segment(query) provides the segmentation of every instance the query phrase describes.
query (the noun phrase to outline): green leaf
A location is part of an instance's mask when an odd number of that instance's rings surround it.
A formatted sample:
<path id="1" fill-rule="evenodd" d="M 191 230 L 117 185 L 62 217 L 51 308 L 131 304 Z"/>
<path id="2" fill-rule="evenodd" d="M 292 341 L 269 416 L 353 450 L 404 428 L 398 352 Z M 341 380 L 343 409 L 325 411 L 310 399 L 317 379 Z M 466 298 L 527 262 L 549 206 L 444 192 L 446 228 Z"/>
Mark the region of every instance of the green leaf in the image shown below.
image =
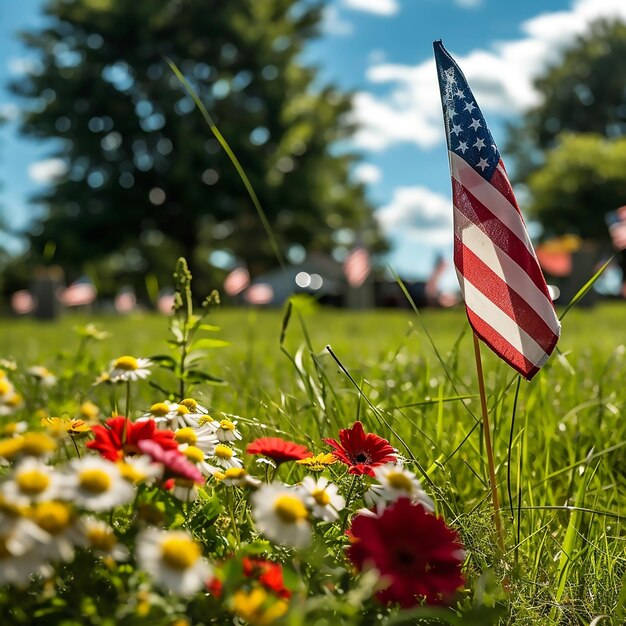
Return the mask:
<path id="1" fill-rule="evenodd" d="M 185 381 L 193 383 L 201 383 L 203 382 L 216 385 L 224 385 L 228 384 L 225 380 L 202 371 L 198 370 L 188 370 L 184 376 Z"/>
<path id="2" fill-rule="evenodd" d="M 199 350 L 220 348 L 227 347 L 231 345 L 228 341 L 220 339 L 208 338 L 204 338 L 196 341 L 190 346 L 190 350 Z"/>
<path id="3" fill-rule="evenodd" d="M 150 360 L 156 363 L 161 367 L 172 370 L 174 370 L 176 366 L 176 362 L 174 358 L 168 355 L 156 355 L 148 357 Z"/>

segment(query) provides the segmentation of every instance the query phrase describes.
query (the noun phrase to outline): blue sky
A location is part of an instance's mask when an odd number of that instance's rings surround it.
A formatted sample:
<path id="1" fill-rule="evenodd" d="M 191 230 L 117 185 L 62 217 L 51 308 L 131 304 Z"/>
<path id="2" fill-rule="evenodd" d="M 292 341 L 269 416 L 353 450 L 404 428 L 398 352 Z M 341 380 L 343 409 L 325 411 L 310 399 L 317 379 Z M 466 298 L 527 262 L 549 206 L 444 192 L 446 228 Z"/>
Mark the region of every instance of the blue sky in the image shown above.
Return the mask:
<path id="1" fill-rule="evenodd" d="M 441 38 L 464 72 L 498 144 L 504 144 L 503 122 L 513 121 L 537 99 L 531 81 L 596 17 L 618 15 L 626 19 L 626 0 L 525 0 L 521 2 L 503 2 L 499 0 L 329 0 L 324 19 L 323 36 L 305 52 L 305 60 L 320 66 L 320 81 L 331 81 L 355 92 L 355 119 L 362 125 L 353 145 L 365 158 L 353 175 L 367 183 L 369 196 L 377 210 L 377 217 L 395 247 L 388 260 L 398 272 L 408 277 L 426 276 L 436 254 L 451 255 L 451 221 L 450 180 L 432 50 L 432 40 Z M 20 138 L 15 131 L 15 122 L 0 128 L 0 203 L 12 228 L 22 228 L 33 215 L 27 200 L 53 174 L 58 164 L 48 160 L 49 148 Z M 40 13 L 43 0 L 0 3 L 0 112 L 13 118 L 18 103 L 5 88 L 7 81 L 28 69 L 28 56 L 14 34 L 19 30 L 40 26 L 45 22 Z"/>

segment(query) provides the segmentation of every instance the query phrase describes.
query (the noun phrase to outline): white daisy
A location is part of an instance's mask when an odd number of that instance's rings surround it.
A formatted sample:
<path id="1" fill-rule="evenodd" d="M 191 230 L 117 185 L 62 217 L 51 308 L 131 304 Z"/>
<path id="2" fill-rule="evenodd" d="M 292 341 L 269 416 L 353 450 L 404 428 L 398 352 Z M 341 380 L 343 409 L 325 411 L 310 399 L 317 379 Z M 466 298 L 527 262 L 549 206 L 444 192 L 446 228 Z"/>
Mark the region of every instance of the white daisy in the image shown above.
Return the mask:
<path id="1" fill-rule="evenodd" d="M 81 519 L 81 537 L 82 545 L 92 550 L 95 555 L 101 557 L 110 557 L 117 561 L 126 561 L 129 556 L 128 548 L 119 542 L 112 527 L 103 521 L 96 518 L 87 516 Z"/>
<path id="2" fill-rule="evenodd" d="M 212 455 L 218 442 L 216 435 L 210 427 L 204 426 L 196 429 L 189 426 L 186 426 L 175 431 L 174 439 L 180 444 L 185 444 L 196 447 L 202 450 L 205 454 Z"/>
<path id="3" fill-rule="evenodd" d="M 11 392 L 0 398 L 0 416 L 4 416 L 11 415 L 22 408 L 24 407 L 24 401 L 22 395 L 12 390 Z"/>
<path id="4" fill-rule="evenodd" d="M 80 541 L 79 533 L 76 524 L 77 518 L 75 513 L 68 504 L 57 502 L 42 502 L 35 505 L 31 510 L 29 514 L 33 521 L 48 534 L 48 539 L 41 549 L 47 559 L 70 561 L 74 558 L 74 544 Z"/>
<path id="5" fill-rule="evenodd" d="M 46 387 L 51 387 L 55 385 L 57 381 L 57 377 L 51 372 L 46 368 L 42 366 L 33 366 L 28 368 L 27 373 L 31 376 L 43 386 Z"/>
<path id="6" fill-rule="evenodd" d="M 74 492 L 72 496 L 73 501 L 80 507 L 96 512 L 105 511 L 129 502 L 134 498 L 135 492 L 133 485 L 125 480 L 116 464 L 99 457 L 84 457 L 72 461 L 69 466 L 70 474 L 74 480 Z"/>
<path id="7" fill-rule="evenodd" d="M 242 436 L 236 426 L 238 421 L 232 421 L 228 419 L 223 419 L 219 421 L 217 429 L 215 431 L 215 435 L 220 442 L 232 442 L 236 440 L 241 440 Z"/>
<path id="8" fill-rule="evenodd" d="M 196 500 L 198 496 L 198 485 L 193 481 L 181 478 L 174 478 L 172 487 L 168 491 L 179 500 L 186 502 L 191 502 Z"/>
<path id="9" fill-rule="evenodd" d="M 111 381 L 116 382 L 135 381 L 147 378 L 151 373 L 149 368 L 152 364 L 151 360 L 144 358 L 137 358 L 130 356 L 120 356 L 112 362 L 108 373 Z"/>
<path id="10" fill-rule="evenodd" d="M 344 508 L 345 504 L 345 498 L 338 493 L 338 489 L 336 485 L 329 482 L 327 478 L 321 477 L 317 479 L 307 475 L 299 486 L 299 489 L 304 496 L 304 500 L 306 504 L 310 509 L 314 517 L 327 521 L 333 521 L 337 520 L 339 516 L 338 512 Z"/>
<path id="11" fill-rule="evenodd" d="M 0 536 L 0 585 L 11 584 L 21 587 L 25 587 L 29 584 L 31 577 L 36 576 L 46 577 L 52 574 L 52 569 L 46 562 L 46 555 L 36 547 L 31 547 L 23 553 L 18 555 L 14 555 L 8 550 L 7 545 L 8 538 L 4 536 Z"/>
<path id="12" fill-rule="evenodd" d="M 155 463 L 148 455 L 137 455 L 133 456 L 128 456 L 122 461 L 117 462 L 118 467 L 123 478 L 127 481 L 134 484 L 145 483 L 152 483 L 154 479 L 160 479 L 163 473 L 163 464 Z"/>
<path id="13" fill-rule="evenodd" d="M 222 483 L 228 486 L 246 486 L 257 487 L 261 485 L 262 481 L 250 475 L 245 469 L 237 467 L 233 467 L 227 469 L 222 472 L 220 478 Z"/>
<path id="14" fill-rule="evenodd" d="M 296 489 L 277 483 L 262 486 L 252 495 L 253 513 L 257 528 L 269 539 L 278 544 L 299 548 L 304 548 L 311 544 L 311 526 L 309 520 L 309 513 L 300 493 Z"/>
<path id="15" fill-rule="evenodd" d="M 384 505 L 395 501 L 401 497 L 406 497 L 415 503 L 419 503 L 430 512 L 434 512 L 434 504 L 431 498 L 422 490 L 421 485 L 415 474 L 399 464 L 390 463 L 374 469 L 374 477 L 378 484 L 373 484 L 365 494 L 364 499 L 368 506 L 377 505 Z"/>
<path id="16" fill-rule="evenodd" d="M 60 472 L 37 458 L 31 457 L 25 457 L 16 467 L 9 479 L 0 485 L 0 494 L 5 500 L 18 506 L 27 506 L 34 502 L 59 499 L 65 499 L 71 491 L 71 480 Z"/>
<path id="17" fill-rule="evenodd" d="M 236 455 L 236 451 L 231 447 L 221 443 L 216 445 L 213 451 L 213 460 L 220 466 L 224 468 L 237 467 L 242 467 L 243 465 L 242 461 Z"/>
<path id="18" fill-rule="evenodd" d="M 15 391 L 13 384 L 9 380 L 3 372 L 0 378 L 0 402 L 2 402 L 7 398 L 11 396 Z"/>
<path id="19" fill-rule="evenodd" d="M 186 398 L 181 400 L 179 404 L 184 406 L 188 409 L 190 413 L 208 414 L 208 409 L 200 404 L 193 398 Z"/>
<path id="20" fill-rule="evenodd" d="M 157 585 L 178 595 L 188 597 L 193 595 L 204 587 L 212 574 L 212 569 L 206 559 L 202 556 L 199 544 L 185 531 L 162 531 L 154 528 L 150 528 L 138 534 L 136 552 L 139 566 L 153 577 Z"/>

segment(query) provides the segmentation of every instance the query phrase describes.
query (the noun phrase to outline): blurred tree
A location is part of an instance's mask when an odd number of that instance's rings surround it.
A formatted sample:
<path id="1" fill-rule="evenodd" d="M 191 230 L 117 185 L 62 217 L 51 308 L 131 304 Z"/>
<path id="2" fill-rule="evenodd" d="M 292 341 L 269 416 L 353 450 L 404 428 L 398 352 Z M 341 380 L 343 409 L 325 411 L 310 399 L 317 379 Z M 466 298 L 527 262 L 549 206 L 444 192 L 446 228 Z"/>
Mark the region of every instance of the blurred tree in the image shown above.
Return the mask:
<path id="1" fill-rule="evenodd" d="M 544 165 L 529 176 L 527 182 L 531 198 L 529 212 L 540 220 L 544 226 L 546 236 L 556 236 L 566 234 L 576 234 L 583 238 L 607 242 L 609 237 L 603 214 L 626 203 L 626 138 L 608 139 L 596 134 L 588 133 L 581 134 L 563 133 L 554 148 L 547 152 Z"/>
<path id="2" fill-rule="evenodd" d="M 576 39 L 573 45 L 564 51 L 562 58 L 535 80 L 535 87 L 540 95 L 540 103 L 525 114 L 520 124 L 510 127 L 506 151 L 513 156 L 515 179 L 523 183 L 533 171 L 544 165 L 547 151 L 555 146 L 561 132 L 594 133 L 610 138 L 626 136 L 626 67 L 623 61 L 626 56 L 626 24 L 622 22 L 601 20 L 592 24 L 587 32 Z"/>
<path id="3" fill-rule="evenodd" d="M 193 85 L 249 176 L 284 252 L 297 243 L 306 249 L 333 250 L 333 230 L 348 228 L 365 232 L 371 246 L 383 246 L 362 187 L 349 181 L 349 172 L 356 155 L 333 149 L 353 131 L 345 116 L 351 109 L 350 97 L 331 86 L 320 87 L 315 68 L 305 67 L 298 58 L 306 43 L 317 34 L 323 0 L 146 0 L 46 0 L 47 26 L 22 38 L 40 56 L 39 69 L 13 85 L 15 91 L 33 102 L 21 125 L 26 135 L 56 140 L 55 156 L 64 160 L 68 173 L 35 200 L 48 208 L 40 227 L 30 237 L 32 258 L 39 257 L 50 239 L 56 242 L 55 262 L 77 272 L 89 264 L 104 276 L 133 274 L 140 283 L 148 267 L 159 279 L 170 276 L 176 257 L 185 255 L 204 292 L 209 252 L 224 251 L 223 258 L 244 259 L 254 276 L 276 264 L 269 242 L 237 173 L 163 59 L 171 57 Z"/>

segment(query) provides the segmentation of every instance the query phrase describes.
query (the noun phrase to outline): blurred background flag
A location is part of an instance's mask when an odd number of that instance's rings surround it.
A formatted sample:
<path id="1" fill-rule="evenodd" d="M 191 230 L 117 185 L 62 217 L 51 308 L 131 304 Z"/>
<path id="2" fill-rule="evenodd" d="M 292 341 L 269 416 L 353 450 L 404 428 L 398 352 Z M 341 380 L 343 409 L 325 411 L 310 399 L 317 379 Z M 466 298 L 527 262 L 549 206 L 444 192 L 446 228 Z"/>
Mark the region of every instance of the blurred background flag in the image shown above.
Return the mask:
<path id="1" fill-rule="evenodd" d="M 361 245 L 357 245 L 349 252 L 344 262 L 343 268 L 346 279 L 349 285 L 354 288 L 360 287 L 365 281 L 369 275 L 371 270 L 369 254 L 365 248 Z"/>
<path id="2" fill-rule="evenodd" d="M 97 295 L 97 291 L 95 287 L 91 282 L 83 281 L 76 281 L 59 293 L 59 299 L 65 306 L 69 307 L 84 306 L 93 303 L 96 299 Z"/>
<path id="3" fill-rule="evenodd" d="M 470 324 L 478 337 L 499 356 L 529 381 L 546 361 L 557 343 L 560 333 L 560 326 L 548 290 L 496 145 L 463 74 L 440 41 L 435 41 L 434 49 L 442 103 L 452 182 L 454 210 L 454 261 Z"/>
<path id="4" fill-rule="evenodd" d="M 237 267 L 230 272 L 226 277 L 224 281 L 224 292 L 229 296 L 233 297 L 239 294 L 250 285 L 250 276 L 248 270 L 244 267 Z"/>
<path id="5" fill-rule="evenodd" d="M 270 304 L 274 297 L 274 291 L 271 285 L 267 283 L 256 283 L 251 285 L 246 292 L 245 297 L 246 301 L 255 305 L 261 305 Z"/>

